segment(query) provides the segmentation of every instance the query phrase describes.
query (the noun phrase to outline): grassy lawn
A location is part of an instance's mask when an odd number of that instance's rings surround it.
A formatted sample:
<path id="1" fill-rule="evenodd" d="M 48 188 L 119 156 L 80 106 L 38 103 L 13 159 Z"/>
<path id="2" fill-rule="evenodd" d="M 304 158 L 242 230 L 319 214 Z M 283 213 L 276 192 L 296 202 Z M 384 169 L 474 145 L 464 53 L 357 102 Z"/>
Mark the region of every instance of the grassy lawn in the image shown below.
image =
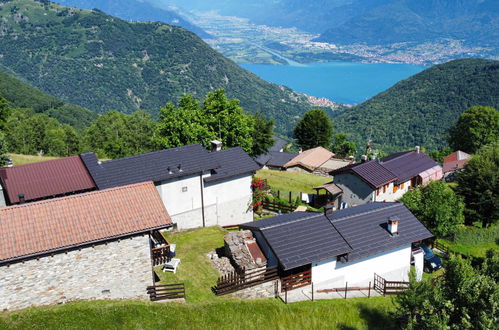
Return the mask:
<path id="1" fill-rule="evenodd" d="M 243 329 L 248 328 L 259 329 L 309 329 L 313 328 L 342 329 L 391 329 L 395 328 L 389 313 L 394 310 L 391 298 L 366 298 L 296 303 L 287 305 L 275 299 L 245 301 L 234 299 L 220 299 L 212 302 L 192 303 L 187 304 L 177 303 L 156 303 L 136 301 L 106 301 L 80 302 L 50 307 L 35 308 L 14 312 L 0 313 L 0 329 L 156 329 Z"/>
<path id="2" fill-rule="evenodd" d="M 54 157 L 38 156 L 30 155 L 12 154 L 12 153 L 8 156 L 12 158 L 14 165 L 21 165 L 29 163 L 40 162 L 58 158 L 60 157 Z"/>
<path id="3" fill-rule="evenodd" d="M 457 231 L 454 240 L 444 239 L 438 239 L 443 243 L 452 251 L 466 255 L 470 255 L 476 257 L 484 257 L 487 250 L 493 249 L 495 250 L 499 250 L 499 226 L 495 225 L 487 228 L 483 228 L 463 226 Z"/>
<path id="4" fill-rule="evenodd" d="M 204 329 L 208 328 L 233 329 L 255 328 L 270 329 L 302 329 L 317 328 L 340 329 L 396 329 L 391 313 L 394 311 L 393 298 L 387 297 L 324 300 L 312 302 L 301 302 L 287 305 L 277 299 L 265 299 L 243 300 L 226 296 L 216 297 L 209 289 L 215 284 L 218 274 L 204 254 L 223 245 L 223 237 L 226 232 L 216 227 L 211 227 L 190 231 L 166 234 L 168 241 L 177 244 L 177 256 L 182 260 L 176 274 L 157 272 L 164 283 L 184 282 L 186 286 L 187 303 L 174 302 L 156 303 L 141 301 L 96 301 L 78 302 L 57 306 L 33 308 L 11 312 L 0 312 L 0 329 L 120 329 L 124 328 L 141 329 L 162 329 L 166 328 L 185 329 Z"/>
<path id="5" fill-rule="evenodd" d="M 271 188 L 275 191 L 277 190 L 308 193 L 315 193 L 314 187 L 322 185 L 331 181 L 331 178 L 324 177 L 317 175 L 306 173 L 298 173 L 281 171 L 267 170 L 259 170 L 254 176 L 261 179 L 266 179 Z"/>

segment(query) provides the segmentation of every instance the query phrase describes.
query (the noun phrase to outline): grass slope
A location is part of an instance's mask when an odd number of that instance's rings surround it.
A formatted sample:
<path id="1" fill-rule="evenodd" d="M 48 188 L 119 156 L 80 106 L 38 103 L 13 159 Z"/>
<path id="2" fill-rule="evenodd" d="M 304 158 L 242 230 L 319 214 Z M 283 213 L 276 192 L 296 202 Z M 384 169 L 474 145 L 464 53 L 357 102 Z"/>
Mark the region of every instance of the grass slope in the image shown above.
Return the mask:
<path id="1" fill-rule="evenodd" d="M 0 71 L 0 96 L 6 99 L 11 107 L 16 108 L 29 108 L 38 113 L 44 113 L 51 117 L 58 119 L 62 123 L 68 124 L 76 128 L 83 128 L 87 126 L 97 117 L 97 113 L 81 107 L 66 103 L 31 86 L 12 76 Z"/>
<path id="2" fill-rule="evenodd" d="M 275 118 L 277 131 L 281 133 L 289 133 L 297 119 L 309 106 L 304 96 L 289 89 L 269 83 L 248 72 L 214 50 L 194 34 L 181 28 L 157 22 L 127 22 L 96 10 L 89 11 L 65 7 L 46 1 L 41 2 L 30 0 L 10 0 L 0 7 L 0 28 L 2 35 L 0 65 L 12 71 L 38 88 L 61 99 L 102 113 L 112 109 L 127 113 L 142 109 L 157 114 L 161 106 L 168 102 L 176 102 L 181 95 L 190 93 L 201 99 L 210 91 L 219 88 L 224 89 L 229 97 L 240 99 L 243 107 L 249 111 L 260 110 L 271 118 Z"/>
<path id="3" fill-rule="evenodd" d="M 424 146 L 430 149 L 440 148 L 446 145 L 446 132 L 457 120 L 461 113 L 471 106 L 476 105 L 499 107 L 499 61 L 472 59 L 465 59 L 451 61 L 444 64 L 434 66 L 398 83 L 386 91 L 379 94 L 362 104 L 340 114 L 333 120 L 337 130 L 349 133 L 356 141 L 359 148 L 363 150 L 369 137 L 373 140 L 375 147 L 390 152 L 411 148 L 417 145 Z"/>
<path id="4" fill-rule="evenodd" d="M 40 162 L 55 159 L 59 157 L 38 156 L 30 155 L 12 154 L 11 152 L 8 156 L 12 158 L 14 165 L 21 165 L 31 163 Z"/>
<path id="5" fill-rule="evenodd" d="M 298 173 L 282 171 L 266 170 L 258 170 L 255 176 L 260 179 L 266 179 L 270 187 L 275 191 L 279 190 L 284 191 L 311 193 L 315 193 L 314 187 L 322 185 L 331 181 L 331 178 L 316 175 L 307 173 Z"/>
<path id="6" fill-rule="evenodd" d="M 192 304 L 172 303 L 154 303 L 135 301 L 108 301 L 80 302 L 59 306 L 29 309 L 21 311 L 0 314 L 0 328 L 5 329 L 163 329 L 171 328 L 176 329 L 319 329 L 394 329 L 395 325 L 389 314 L 395 309 L 390 298 L 379 297 L 370 299 L 364 298 L 296 303 L 287 305 L 276 299 L 244 301 L 236 299 L 221 299 L 217 301 Z"/>
<path id="7" fill-rule="evenodd" d="M 475 257 L 485 257 L 487 250 L 494 250 L 499 251 L 499 225 L 493 225 L 493 226 L 486 228 L 463 226 L 458 229 L 453 239 L 438 239 L 452 251 L 458 253 Z"/>

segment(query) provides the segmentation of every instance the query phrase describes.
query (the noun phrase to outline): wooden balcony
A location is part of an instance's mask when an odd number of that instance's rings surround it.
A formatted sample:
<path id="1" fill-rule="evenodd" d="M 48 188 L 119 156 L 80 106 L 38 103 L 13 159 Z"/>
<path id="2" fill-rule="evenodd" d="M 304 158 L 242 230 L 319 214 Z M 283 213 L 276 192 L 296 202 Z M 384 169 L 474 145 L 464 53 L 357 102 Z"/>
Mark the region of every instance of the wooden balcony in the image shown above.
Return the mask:
<path id="1" fill-rule="evenodd" d="M 167 242 L 167 244 L 152 248 L 151 252 L 152 262 L 153 266 L 156 266 L 164 264 L 170 261 L 171 259 L 171 251 L 170 246 Z"/>

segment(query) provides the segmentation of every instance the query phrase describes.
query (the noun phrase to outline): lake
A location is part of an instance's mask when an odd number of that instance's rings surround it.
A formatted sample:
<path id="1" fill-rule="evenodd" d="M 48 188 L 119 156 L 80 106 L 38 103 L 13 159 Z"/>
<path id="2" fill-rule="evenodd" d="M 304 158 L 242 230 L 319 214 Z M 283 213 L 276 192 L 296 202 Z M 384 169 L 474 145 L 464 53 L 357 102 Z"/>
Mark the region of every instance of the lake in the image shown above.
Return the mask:
<path id="1" fill-rule="evenodd" d="M 379 63 L 372 64 L 368 63 L 336 62 L 328 63 L 314 63 L 306 65 L 276 65 L 254 64 L 241 64 L 242 67 L 264 79 L 277 84 L 286 86 L 294 90 L 316 97 L 323 97 L 339 103 L 348 104 L 358 104 L 389 88 L 399 81 L 418 73 L 427 67 L 417 65 L 403 64 Z"/>

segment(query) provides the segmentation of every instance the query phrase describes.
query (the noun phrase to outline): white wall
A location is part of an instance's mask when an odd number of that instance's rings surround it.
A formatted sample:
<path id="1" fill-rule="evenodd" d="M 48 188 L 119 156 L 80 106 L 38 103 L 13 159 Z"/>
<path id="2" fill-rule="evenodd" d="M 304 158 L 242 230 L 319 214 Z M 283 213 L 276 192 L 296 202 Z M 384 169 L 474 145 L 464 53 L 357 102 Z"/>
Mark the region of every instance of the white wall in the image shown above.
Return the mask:
<path id="1" fill-rule="evenodd" d="M 318 262 L 312 264 L 312 280 L 319 288 L 322 284 L 331 287 L 343 287 L 347 281 L 350 285 L 362 286 L 366 286 L 373 281 L 374 273 L 383 276 L 386 280 L 395 281 L 407 281 L 410 268 L 411 245 L 409 244 L 399 248 L 349 262 L 346 263 L 336 262 L 336 257 Z"/>
<path id="2" fill-rule="evenodd" d="M 203 190 L 205 226 L 241 224 L 253 220 L 253 214 L 252 209 L 248 210 L 252 198 L 251 183 L 252 174 L 248 173 L 240 176 L 213 182 L 206 184 L 200 180 L 200 174 L 197 174 L 176 179 L 156 183 L 157 189 L 170 216 L 179 229 L 185 229 L 203 227 L 203 221 L 201 189 Z M 203 173 L 203 179 L 210 176 L 210 172 Z"/>
<path id="3" fill-rule="evenodd" d="M 395 193 L 393 192 L 394 184 L 393 182 L 387 185 L 387 187 L 386 192 L 383 192 L 383 187 L 380 188 L 380 192 L 381 193 L 377 194 L 377 189 L 373 194 L 373 201 L 377 202 L 381 202 L 385 201 L 388 202 L 392 202 L 396 201 L 402 197 L 409 190 L 411 182 L 410 180 L 404 183 L 404 188 L 401 188 L 401 184 Z"/>

